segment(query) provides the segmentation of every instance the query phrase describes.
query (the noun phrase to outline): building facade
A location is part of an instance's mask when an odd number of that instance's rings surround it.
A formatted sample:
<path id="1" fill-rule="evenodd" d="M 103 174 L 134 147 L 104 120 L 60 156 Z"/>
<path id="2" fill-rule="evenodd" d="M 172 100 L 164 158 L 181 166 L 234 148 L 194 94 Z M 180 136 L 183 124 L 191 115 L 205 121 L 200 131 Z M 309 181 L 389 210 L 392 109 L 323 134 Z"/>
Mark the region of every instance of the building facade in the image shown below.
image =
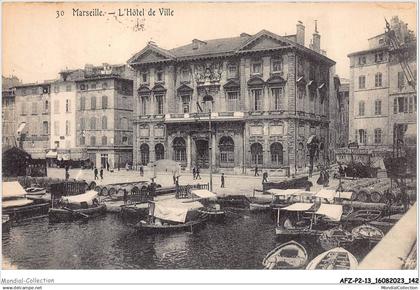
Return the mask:
<path id="1" fill-rule="evenodd" d="M 15 101 L 15 89 L 11 88 L 2 91 L 2 146 L 4 149 L 9 148 L 16 145 L 16 124 Z"/>
<path id="2" fill-rule="evenodd" d="M 416 124 L 416 92 L 408 83 L 401 65 L 401 56 L 416 75 L 416 43 L 404 23 L 395 16 L 391 21 L 391 29 L 395 31 L 402 46 L 400 50 L 390 49 L 389 40 L 386 34 L 381 34 L 369 39 L 369 49 L 349 54 L 350 62 L 350 73 L 349 128 L 350 140 L 357 142 L 360 146 L 368 148 L 388 148 L 393 145 L 395 136 L 403 134 L 407 130 L 407 126 Z"/>
<path id="3" fill-rule="evenodd" d="M 336 86 L 337 106 L 335 109 L 337 112 L 336 126 L 337 138 L 336 147 L 339 148 L 346 147 L 349 142 L 349 80 L 344 78 L 340 78 L 338 77 L 336 81 L 337 87 Z"/>
<path id="4" fill-rule="evenodd" d="M 311 135 L 319 136 L 322 150 L 327 149 L 329 142 L 329 98 L 334 90 L 330 71 L 335 63 L 320 52 L 320 34 L 315 31 L 310 49 L 304 46 L 305 28 L 299 21 L 296 35 L 280 36 L 265 30 L 253 35 L 243 33 L 237 37 L 204 41 L 194 39 L 190 44 L 169 50 L 162 49 L 152 42 L 131 58 L 127 63 L 136 70 L 134 106 L 134 145 L 133 156 L 135 164 L 146 164 L 164 158 L 175 160 L 188 170 L 194 166 L 209 168 L 209 150 L 211 150 L 214 171 L 242 173 L 257 167 L 285 173 L 303 171 L 308 163 L 306 143 Z"/>
<path id="5" fill-rule="evenodd" d="M 84 77 L 75 81 L 76 87 L 76 145 L 87 152 L 88 159 L 97 167 L 106 167 L 107 163 L 113 168 L 121 167 L 132 163 L 133 133 L 132 123 L 133 105 L 133 81 L 128 78 L 130 74 L 126 66 L 112 67 L 100 69 L 91 68 L 85 71 Z"/>

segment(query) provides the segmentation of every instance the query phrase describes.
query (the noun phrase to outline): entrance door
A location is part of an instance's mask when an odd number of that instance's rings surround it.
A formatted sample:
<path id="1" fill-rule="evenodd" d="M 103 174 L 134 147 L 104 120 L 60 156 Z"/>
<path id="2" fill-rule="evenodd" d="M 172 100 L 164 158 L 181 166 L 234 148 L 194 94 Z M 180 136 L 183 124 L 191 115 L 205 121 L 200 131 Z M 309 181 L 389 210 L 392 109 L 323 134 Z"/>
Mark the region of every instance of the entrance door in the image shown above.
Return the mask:
<path id="1" fill-rule="evenodd" d="M 108 160 L 108 154 L 101 154 L 101 166 L 102 168 L 106 168 L 106 164 Z"/>
<path id="2" fill-rule="evenodd" d="M 208 141 L 206 140 L 196 140 L 196 153 L 197 151 L 196 158 L 196 165 L 200 167 L 201 168 L 208 168 L 209 166 L 209 154 Z"/>

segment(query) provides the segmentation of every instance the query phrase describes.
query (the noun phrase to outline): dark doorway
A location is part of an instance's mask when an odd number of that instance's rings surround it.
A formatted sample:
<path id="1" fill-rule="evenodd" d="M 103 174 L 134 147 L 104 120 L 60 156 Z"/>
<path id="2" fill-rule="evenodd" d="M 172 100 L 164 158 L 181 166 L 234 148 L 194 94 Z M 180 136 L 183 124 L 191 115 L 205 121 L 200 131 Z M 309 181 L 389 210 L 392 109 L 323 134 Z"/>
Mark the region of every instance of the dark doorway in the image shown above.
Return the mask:
<path id="1" fill-rule="evenodd" d="M 197 140 L 195 141 L 196 145 L 196 150 L 197 154 L 196 155 L 196 166 L 198 166 L 201 168 L 209 168 L 209 154 L 208 141 L 206 140 Z"/>

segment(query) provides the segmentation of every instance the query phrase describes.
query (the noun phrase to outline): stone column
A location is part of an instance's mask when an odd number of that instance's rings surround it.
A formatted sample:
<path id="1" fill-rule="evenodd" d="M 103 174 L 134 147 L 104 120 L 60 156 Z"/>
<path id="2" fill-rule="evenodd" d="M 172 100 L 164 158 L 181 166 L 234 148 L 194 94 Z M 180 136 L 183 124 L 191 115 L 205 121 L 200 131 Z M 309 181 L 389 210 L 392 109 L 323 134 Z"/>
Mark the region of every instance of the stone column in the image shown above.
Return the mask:
<path id="1" fill-rule="evenodd" d="M 187 162 L 186 171 L 190 171 L 191 165 L 191 157 L 192 159 L 191 152 L 192 154 L 191 145 L 191 137 L 189 133 L 187 136 L 186 153 Z"/>
<path id="2" fill-rule="evenodd" d="M 212 133 L 211 147 L 212 153 L 211 151 L 212 157 L 213 171 L 215 170 L 216 158 L 216 142 L 215 133 Z"/>

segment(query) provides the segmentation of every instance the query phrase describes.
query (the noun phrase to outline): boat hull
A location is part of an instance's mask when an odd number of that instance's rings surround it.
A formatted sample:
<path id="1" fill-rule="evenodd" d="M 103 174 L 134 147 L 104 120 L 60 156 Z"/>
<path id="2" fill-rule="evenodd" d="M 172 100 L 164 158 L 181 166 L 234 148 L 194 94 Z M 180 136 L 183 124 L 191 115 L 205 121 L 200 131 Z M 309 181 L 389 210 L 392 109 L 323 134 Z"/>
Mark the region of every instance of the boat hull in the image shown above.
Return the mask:
<path id="1" fill-rule="evenodd" d="M 51 208 L 48 213 L 49 219 L 52 222 L 65 222 L 72 221 L 84 218 L 90 218 L 102 215 L 106 213 L 106 204 L 105 206 L 104 204 L 97 207 L 95 207 L 84 209 L 80 209 L 72 211 L 67 210 L 60 208 Z M 86 215 L 87 217 L 83 216 Z"/>
<path id="2" fill-rule="evenodd" d="M 9 216 L 7 215 L 3 215 L 2 218 L 2 231 L 3 233 L 8 232 L 10 231 L 11 225 L 11 221 Z"/>
<path id="3" fill-rule="evenodd" d="M 307 263 L 308 257 L 306 250 L 303 246 L 298 243 L 294 241 L 290 241 L 281 245 L 277 247 L 267 254 L 262 263 L 265 269 L 298 269 L 303 267 Z"/>
<path id="4" fill-rule="evenodd" d="M 218 222 L 222 222 L 224 221 L 226 216 L 226 212 L 222 210 L 215 210 L 197 209 L 198 213 L 200 213 L 201 218 L 204 219 L 211 221 Z"/>
<path id="5" fill-rule="evenodd" d="M 171 225 L 160 225 L 144 223 L 140 222 L 138 223 L 134 226 L 137 230 L 139 233 L 146 234 L 167 234 L 177 232 L 193 232 L 201 228 L 204 224 L 205 220 L 200 220 L 196 221 L 191 221 L 183 224 Z"/>
<path id="6" fill-rule="evenodd" d="M 357 259 L 348 251 L 340 247 L 338 247 L 322 253 L 316 257 L 307 265 L 306 269 L 309 270 L 349 270 L 356 269 L 358 265 Z"/>

